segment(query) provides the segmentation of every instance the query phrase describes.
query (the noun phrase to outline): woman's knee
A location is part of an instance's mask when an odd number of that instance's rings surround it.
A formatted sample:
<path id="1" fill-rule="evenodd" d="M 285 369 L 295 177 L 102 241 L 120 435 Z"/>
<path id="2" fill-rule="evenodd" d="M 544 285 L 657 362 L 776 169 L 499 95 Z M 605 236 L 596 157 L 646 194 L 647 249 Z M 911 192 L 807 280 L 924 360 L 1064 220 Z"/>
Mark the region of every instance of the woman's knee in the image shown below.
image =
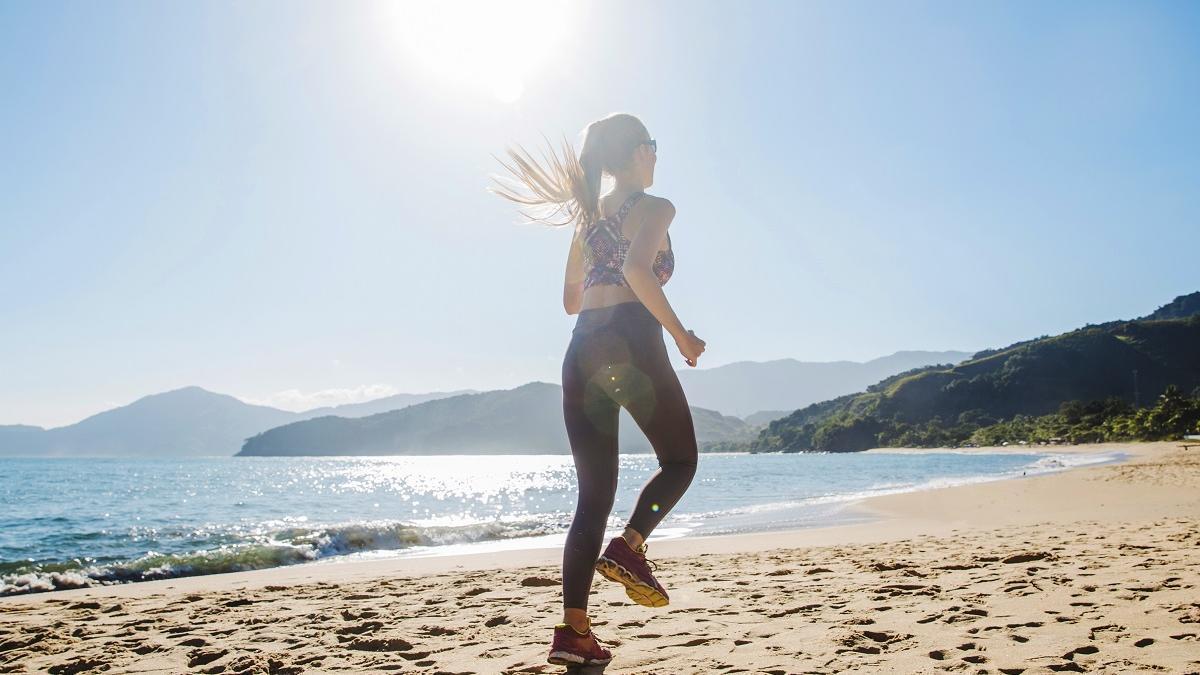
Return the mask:
<path id="1" fill-rule="evenodd" d="M 680 471 L 686 471 L 695 472 L 698 462 L 698 444 L 695 438 L 694 428 L 689 424 L 682 433 L 673 434 L 670 450 L 660 457 L 660 464 L 668 464 L 678 467 Z"/>
<path id="2" fill-rule="evenodd" d="M 606 522 L 615 505 L 615 491 L 601 490 L 580 490 L 577 504 L 577 512 L 584 515 L 594 522 Z"/>
<path id="3" fill-rule="evenodd" d="M 668 470 L 680 476 L 685 476 L 689 479 L 694 476 L 697 470 L 698 462 L 698 456 L 695 452 L 691 452 L 676 458 L 658 462 L 664 470 Z"/>

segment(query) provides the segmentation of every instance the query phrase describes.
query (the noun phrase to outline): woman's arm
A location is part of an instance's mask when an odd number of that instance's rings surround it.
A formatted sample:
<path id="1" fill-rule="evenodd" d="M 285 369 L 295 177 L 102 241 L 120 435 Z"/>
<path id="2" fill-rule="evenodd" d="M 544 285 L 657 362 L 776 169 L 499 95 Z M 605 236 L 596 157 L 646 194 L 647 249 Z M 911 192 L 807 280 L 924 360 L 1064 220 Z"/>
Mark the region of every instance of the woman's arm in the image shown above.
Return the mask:
<path id="1" fill-rule="evenodd" d="M 581 310 L 583 299 L 583 288 L 585 272 L 581 249 L 579 245 L 579 238 L 580 228 L 576 227 L 575 231 L 572 237 L 565 273 L 563 302 L 565 311 L 569 315 L 578 314 Z"/>
<path id="2" fill-rule="evenodd" d="M 678 342 L 687 332 L 668 301 L 653 271 L 653 263 L 667 230 L 675 215 L 675 209 L 670 200 L 649 196 L 644 199 L 644 220 L 631 243 L 622 270 L 626 280 L 636 296 Z"/>

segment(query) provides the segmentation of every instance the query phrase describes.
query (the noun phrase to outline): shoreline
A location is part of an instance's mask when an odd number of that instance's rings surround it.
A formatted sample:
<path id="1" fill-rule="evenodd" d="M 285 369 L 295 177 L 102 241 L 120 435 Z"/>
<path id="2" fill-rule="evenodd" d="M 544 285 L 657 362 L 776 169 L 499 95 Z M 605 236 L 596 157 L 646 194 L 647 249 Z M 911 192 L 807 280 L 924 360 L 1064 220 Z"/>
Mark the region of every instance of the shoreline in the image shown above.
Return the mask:
<path id="1" fill-rule="evenodd" d="M 1026 446 L 986 446 L 974 448 L 870 448 L 864 454 L 1009 454 L 1052 455 L 1059 454 L 1102 455 L 1120 453 L 1120 458 L 1021 476 L 999 476 L 946 486 L 920 487 L 847 500 L 841 507 L 851 523 L 779 528 L 748 532 L 686 535 L 648 540 L 657 555 L 682 556 L 701 554 L 707 547 L 730 552 L 758 551 L 777 542 L 783 547 L 830 545 L 882 541 L 877 535 L 882 527 L 888 526 L 888 532 L 908 532 L 914 536 L 929 531 L 898 522 L 889 524 L 883 521 L 898 520 L 886 507 L 889 499 L 988 485 L 1050 476 L 1131 461 L 1155 452 L 1153 443 L 1126 444 L 1110 443 L 1089 445 L 1037 446 L 1037 451 Z M 511 548 L 488 548 L 500 542 L 487 541 L 445 546 L 448 550 L 479 546 L 479 552 L 440 552 L 436 546 L 417 554 L 401 554 L 361 558 L 337 556 L 304 563 L 232 572 L 223 572 L 26 593 L 0 596 L 0 605 L 24 598 L 85 596 L 94 593 L 103 594 L 110 591 L 122 597 L 142 597 L 141 587 L 166 591 L 243 587 L 281 582 L 304 583 L 329 577 L 362 578 L 390 574 L 417 576 L 460 570 L 511 569 L 532 565 L 554 564 L 560 560 L 561 542 L 525 546 L 515 545 L 519 540 L 504 540 Z M 130 589 L 128 594 L 117 589 Z"/>
<path id="2" fill-rule="evenodd" d="M 1041 675 L 1056 672 L 1200 672 L 1200 453 L 1166 442 L 1124 448 L 1126 460 L 1034 476 L 868 498 L 853 505 L 877 517 L 868 523 L 775 532 L 652 540 L 649 553 L 672 600 L 666 608 L 652 609 L 630 603 L 620 587 L 597 576 L 588 600 L 597 634 L 616 656 L 609 668 L 578 671 L 636 675 L 754 672 L 996 672 Z M 276 673 L 403 672 L 473 674 L 562 673 L 545 662 L 551 627 L 560 619 L 560 549 L 532 549 L 496 553 L 314 564 L 22 595 L 0 598 L 0 672 Z"/>
<path id="3" fill-rule="evenodd" d="M 954 448 L 885 447 L 869 449 L 863 452 L 870 454 L 1098 454 L 1110 452 L 1124 452 L 1134 457 L 1141 457 L 1159 451 L 1162 447 L 1174 445 L 1178 446 L 1181 441 L 1136 441 L 1134 442 L 1113 442 L 1078 444 L 1062 444 L 1028 445 L 1012 444 L 1005 446 L 986 446 Z"/>

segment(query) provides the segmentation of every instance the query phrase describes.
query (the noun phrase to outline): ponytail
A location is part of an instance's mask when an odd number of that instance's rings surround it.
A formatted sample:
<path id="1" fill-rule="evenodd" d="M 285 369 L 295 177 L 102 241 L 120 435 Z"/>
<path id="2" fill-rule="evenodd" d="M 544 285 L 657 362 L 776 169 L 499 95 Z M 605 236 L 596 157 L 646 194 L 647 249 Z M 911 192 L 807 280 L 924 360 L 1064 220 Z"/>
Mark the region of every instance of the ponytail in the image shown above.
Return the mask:
<path id="1" fill-rule="evenodd" d="M 611 174 L 627 165 L 645 128 L 637 118 L 623 113 L 615 113 L 588 125 L 584 131 L 581 149 L 577 157 L 571 144 L 564 138 L 557 154 L 547 139 L 548 152 L 542 152 L 542 165 L 520 146 L 505 149 L 511 162 L 496 159 L 511 175 L 505 178 L 493 177 L 498 186 L 487 188 L 497 195 L 528 207 L 533 211 L 521 211 L 530 221 L 559 226 L 575 223 L 576 227 L 587 227 L 600 218 L 599 200 L 603 173 Z M 565 214 L 564 220 L 551 220 Z"/>
<path id="2" fill-rule="evenodd" d="M 576 193 L 581 214 L 585 216 L 578 221 L 585 225 L 589 225 L 599 219 L 599 200 L 604 163 L 602 138 L 605 120 L 601 119 L 590 124 L 585 131 L 583 145 L 579 158 L 583 179 Z"/>

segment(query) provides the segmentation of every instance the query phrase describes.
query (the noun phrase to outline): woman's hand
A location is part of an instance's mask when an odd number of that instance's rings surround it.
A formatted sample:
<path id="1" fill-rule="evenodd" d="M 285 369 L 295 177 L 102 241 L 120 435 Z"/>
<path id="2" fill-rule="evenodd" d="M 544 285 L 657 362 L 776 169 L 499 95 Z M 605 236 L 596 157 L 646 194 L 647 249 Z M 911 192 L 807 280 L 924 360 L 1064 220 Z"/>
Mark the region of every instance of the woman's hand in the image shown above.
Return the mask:
<path id="1" fill-rule="evenodd" d="M 693 331 L 688 330 L 686 334 L 676 338 L 676 344 L 689 366 L 696 367 L 698 358 L 705 350 L 706 345 L 705 341 L 697 337 Z"/>

